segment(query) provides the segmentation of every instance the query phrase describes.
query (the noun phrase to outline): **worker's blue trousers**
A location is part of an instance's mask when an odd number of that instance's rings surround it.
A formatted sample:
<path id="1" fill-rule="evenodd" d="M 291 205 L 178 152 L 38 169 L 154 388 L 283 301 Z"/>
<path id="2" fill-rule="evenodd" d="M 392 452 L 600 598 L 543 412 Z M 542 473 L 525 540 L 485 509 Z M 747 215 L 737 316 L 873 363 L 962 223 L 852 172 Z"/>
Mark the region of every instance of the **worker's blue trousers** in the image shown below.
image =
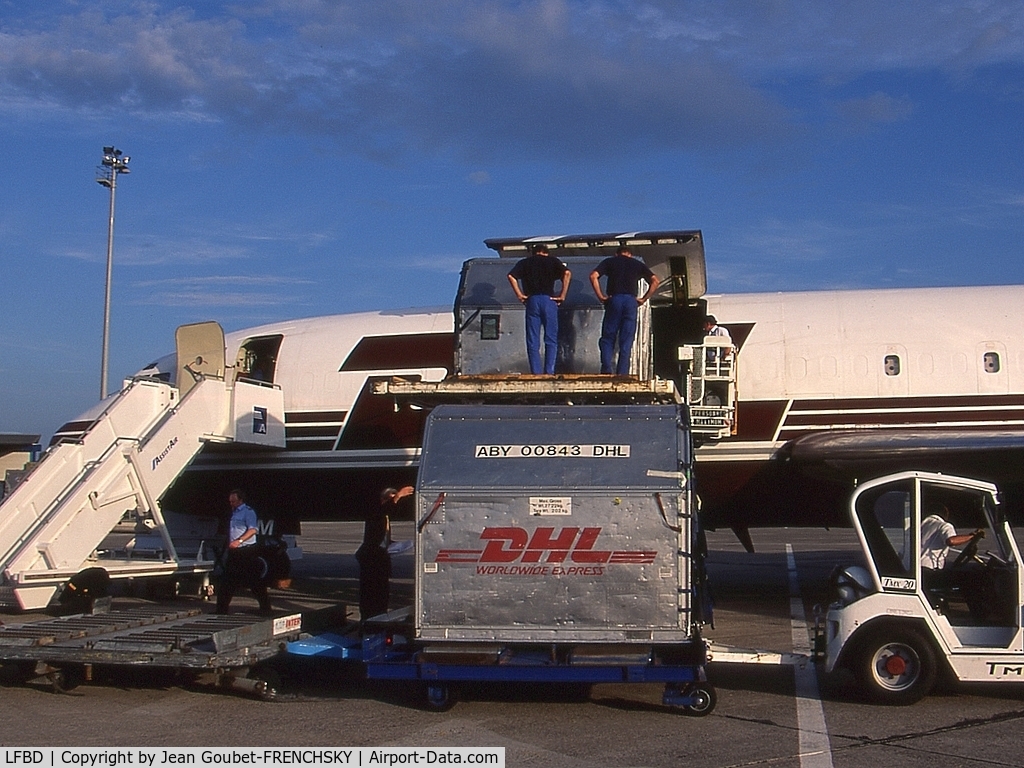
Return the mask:
<path id="1" fill-rule="evenodd" d="M 551 296 L 539 294 L 528 296 L 525 306 L 526 310 L 526 344 L 531 373 L 538 374 L 543 373 L 554 374 L 557 355 L 558 325 L 558 306 Z M 542 363 L 540 353 L 540 339 L 543 326 L 544 358 Z"/>
<path id="2" fill-rule="evenodd" d="M 636 297 L 630 294 L 613 294 L 605 304 L 605 310 L 602 326 L 602 334 L 599 343 L 602 373 L 624 375 L 629 375 L 631 354 L 637 327 L 638 305 Z M 618 359 L 615 363 L 616 345 L 618 349 Z"/>

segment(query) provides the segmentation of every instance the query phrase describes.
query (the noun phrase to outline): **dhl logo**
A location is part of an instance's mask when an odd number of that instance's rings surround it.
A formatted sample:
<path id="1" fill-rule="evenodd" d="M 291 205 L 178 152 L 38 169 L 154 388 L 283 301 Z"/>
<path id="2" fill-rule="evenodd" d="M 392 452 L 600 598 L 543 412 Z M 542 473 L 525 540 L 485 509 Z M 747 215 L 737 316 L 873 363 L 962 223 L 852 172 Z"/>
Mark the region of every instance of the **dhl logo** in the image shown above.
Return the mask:
<path id="1" fill-rule="evenodd" d="M 600 550 L 594 548 L 603 529 L 599 527 L 563 527 L 556 532 L 555 527 L 539 527 L 533 531 L 532 536 L 528 530 L 516 527 L 486 527 L 480 535 L 480 539 L 487 542 L 482 549 L 440 549 L 435 559 L 439 563 L 559 563 L 570 562 L 580 564 L 649 564 L 654 562 L 658 552 L 646 550 Z"/>

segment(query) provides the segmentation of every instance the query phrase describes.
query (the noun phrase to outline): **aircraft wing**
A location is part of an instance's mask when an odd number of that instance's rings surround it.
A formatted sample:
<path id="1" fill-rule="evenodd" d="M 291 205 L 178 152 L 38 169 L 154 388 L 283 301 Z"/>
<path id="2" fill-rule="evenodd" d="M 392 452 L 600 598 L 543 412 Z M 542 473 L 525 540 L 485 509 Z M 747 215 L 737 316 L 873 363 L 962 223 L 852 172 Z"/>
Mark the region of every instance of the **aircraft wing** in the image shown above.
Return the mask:
<path id="1" fill-rule="evenodd" d="M 789 526 L 848 526 L 846 506 L 851 493 L 858 483 L 897 471 L 913 469 L 973 477 L 998 484 L 1010 515 L 1024 514 L 1024 424 L 1019 431 L 1011 428 L 859 429 L 823 431 L 804 435 L 785 443 L 772 458 L 739 483 L 735 493 L 716 498 L 715 487 L 723 487 L 727 478 L 714 476 L 715 472 L 726 474 L 737 471 L 726 463 L 704 468 L 705 523 L 709 528 L 730 527 L 749 551 L 754 551 L 749 528 Z M 698 459 L 698 481 L 702 469 Z"/>
<path id="2" fill-rule="evenodd" d="M 859 429 L 818 432 L 796 438 L 782 447 L 777 458 L 812 471 L 817 467 L 826 467 L 843 476 L 852 477 L 862 481 L 873 475 L 908 469 L 954 472 L 1005 483 L 1024 480 L 1024 424 L 1020 429 L 949 428 L 929 429 Z"/>

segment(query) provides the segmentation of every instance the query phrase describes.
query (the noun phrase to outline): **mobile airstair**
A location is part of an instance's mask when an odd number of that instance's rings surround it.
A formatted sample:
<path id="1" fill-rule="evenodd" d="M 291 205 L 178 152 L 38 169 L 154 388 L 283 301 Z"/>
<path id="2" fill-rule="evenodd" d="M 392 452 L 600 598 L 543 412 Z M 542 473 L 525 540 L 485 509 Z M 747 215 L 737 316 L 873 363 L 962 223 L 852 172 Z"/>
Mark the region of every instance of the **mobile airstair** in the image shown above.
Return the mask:
<path id="1" fill-rule="evenodd" d="M 29 611 L 47 606 L 58 588 L 80 570 L 102 566 L 112 578 L 167 576 L 209 573 L 213 561 L 202 545 L 187 557 L 178 553 L 160 506 L 160 498 L 207 442 L 242 442 L 284 448 L 283 395 L 278 387 L 234 378 L 232 369 L 225 370 L 223 332 L 215 322 L 178 328 L 178 386 L 150 379 L 131 379 L 77 439 L 52 445 L 37 466 L 0 505 L 0 606 Z M 147 547 L 145 552 L 100 548 L 109 535 L 125 520 L 161 539 L 162 547 Z"/>

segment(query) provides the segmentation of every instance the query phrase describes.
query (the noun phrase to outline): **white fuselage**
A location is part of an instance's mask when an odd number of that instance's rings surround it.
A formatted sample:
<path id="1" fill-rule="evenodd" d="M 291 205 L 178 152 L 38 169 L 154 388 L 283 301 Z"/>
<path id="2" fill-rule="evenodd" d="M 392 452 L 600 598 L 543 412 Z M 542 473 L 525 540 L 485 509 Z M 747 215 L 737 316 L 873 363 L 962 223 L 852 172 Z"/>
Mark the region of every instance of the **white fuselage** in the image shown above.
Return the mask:
<path id="1" fill-rule="evenodd" d="M 746 399 L 862 398 L 1024 392 L 1024 370 L 1021 357 L 1024 327 L 1019 318 L 1024 296 L 1024 286 L 860 290 L 709 296 L 707 305 L 723 325 L 750 323 L 754 326 L 740 356 L 740 385 Z M 998 372 L 986 371 L 982 363 L 985 353 L 999 353 L 1001 365 Z M 901 364 L 899 375 L 888 375 L 883 362 L 888 355 L 899 355 Z"/>
<path id="2" fill-rule="evenodd" d="M 1024 303 L 1024 286 L 854 290 L 706 296 L 707 308 L 730 333 L 738 350 L 738 426 L 735 436 L 702 445 L 697 452 L 697 470 L 705 503 L 713 507 L 734 498 L 788 442 L 808 434 L 855 429 L 923 429 L 992 428 L 1024 430 L 1024 334 L 1017 314 Z M 406 468 L 403 477 L 374 476 L 373 482 L 407 481 L 416 464 L 419 444 L 416 423 L 395 424 L 368 392 L 367 379 L 398 374 L 439 381 L 450 372 L 454 314 L 448 308 L 345 314 L 274 323 L 226 335 L 228 365 L 237 358 L 239 347 L 257 338 L 280 336 L 273 382 L 283 388 L 287 449 L 255 457 L 239 456 L 237 464 L 223 455 L 206 471 L 274 467 L 276 454 L 293 470 L 358 470 L 360 466 Z M 770 479 L 765 490 L 757 488 L 758 504 L 772 520 L 791 504 L 788 499 L 773 510 L 763 497 L 775 491 Z M 57 434 L 71 434 L 89 418 L 86 413 Z M 205 456 L 201 456 L 195 469 L 204 469 Z M 330 513 L 330 504 L 314 516 Z"/>
<path id="3" fill-rule="evenodd" d="M 1018 311 L 1024 302 L 1024 286 L 860 290 L 709 296 L 708 307 L 724 327 L 751 327 L 737 357 L 739 402 L 773 403 L 774 432 L 769 435 L 764 424 L 752 438 L 741 407 L 739 433 L 731 448 L 721 443 L 717 452 L 737 456 L 738 443 L 750 443 L 747 453 L 763 454 L 808 431 L 864 427 L 881 428 L 1024 425 L 1024 401 L 1002 402 L 991 396 L 1024 394 L 1024 327 Z M 714 446 L 705 452 L 714 456 Z"/>
<path id="4" fill-rule="evenodd" d="M 770 442 L 777 445 L 810 427 L 835 429 L 856 426 L 928 425 L 968 423 L 1024 424 L 1024 415 L 1013 405 L 983 409 L 965 400 L 976 395 L 1024 394 L 1024 323 L 1018 317 L 1024 302 L 1024 286 L 862 290 L 708 296 L 708 308 L 726 328 L 750 327 L 737 357 L 740 402 L 780 402 L 787 412 L 804 401 L 833 401 L 813 409 L 814 420 L 797 425 L 780 420 Z M 372 312 L 305 319 L 233 332 L 227 336 L 228 350 L 255 336 L 283 333 L 275 382 L 284 389 L 286 412 L 350 411 L 365 381 L 367 370 L 340 371 L 350 352 L 363 337 L 415 333 L 446 333 L 452 330 L 452 312 L 443 310 Z M 381 366 L 373 375 L 418 374 L 432 380 L 445 376 L 444 367 Z M 908 406 L 907 398 L 956 397 L 956 402 L 929 408 L 921 419 L 921 406 Z"/>

